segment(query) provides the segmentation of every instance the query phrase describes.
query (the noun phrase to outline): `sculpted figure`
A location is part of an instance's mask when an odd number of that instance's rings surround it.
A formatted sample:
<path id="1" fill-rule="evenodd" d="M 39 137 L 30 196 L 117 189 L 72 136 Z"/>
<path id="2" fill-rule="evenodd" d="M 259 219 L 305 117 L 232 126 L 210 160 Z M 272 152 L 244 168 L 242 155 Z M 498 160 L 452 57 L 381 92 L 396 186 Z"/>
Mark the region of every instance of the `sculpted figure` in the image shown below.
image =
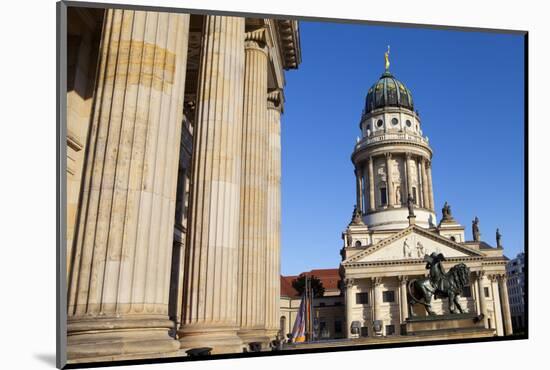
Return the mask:
<path id="1" fill-rule="evenodd" d="M 423 257 L 425 254 L 425 250 L 423 245 L 420 241 L 418 242 L 417 243 L 416 249 L 417 251 L 417 257 Z"/>
<path id="2" fill-rule="evenodd" d="M 498 248 L 502 248 L 501 241 L 501 239 L 502 235 L 500 233 L 498 227 L 496 230 L 496 240 L 497 246 Z"/>
<path id="3" fill-rule="evenodd" d="M 409 315 L 414 316 L 413 306 L 418 303 L 423 305 L 429 315 L 433 315 L 437 314 L 432 310 L 431 304 L 432 298 L 448 298 L 450 314 L 460 313 L 464 312 L 458 301 L 459 294 L 462 294 L 463 287 L 469 284 L 470 269 L 463 263 L 458 264 L 452 267 L 449 272 L 445 272 L 442 262 L 446 260 L 442 254 L 433 252 L 429 256 L 425 255 L 426 267 L 429 271 L 429 277 L 420 279 L 412 279 L 408 284 Z"/>
<path id="4" fill-rule="evenodd" d="M 472 229 L 473 237 L 474 241 L 479 241 L 480 239 L 479 220 L 477 216 L 476 216 L 474 220 L 472 222 Z"/>
<path id="5" fill-rule="evenodd" d="M 412 253 L 411 248 L 408 243 L 407 240 L 409 239 L 405 239 L 404 243 L 403 244 L 403 257 L 412 257 Z"/>
<path id="6" fill-rule="evenodd" d="M 409 217 L 414 217 L 414 200 L 410 193 L 409 192 L 407 199 L 407 204 L 409 215 Z"/>

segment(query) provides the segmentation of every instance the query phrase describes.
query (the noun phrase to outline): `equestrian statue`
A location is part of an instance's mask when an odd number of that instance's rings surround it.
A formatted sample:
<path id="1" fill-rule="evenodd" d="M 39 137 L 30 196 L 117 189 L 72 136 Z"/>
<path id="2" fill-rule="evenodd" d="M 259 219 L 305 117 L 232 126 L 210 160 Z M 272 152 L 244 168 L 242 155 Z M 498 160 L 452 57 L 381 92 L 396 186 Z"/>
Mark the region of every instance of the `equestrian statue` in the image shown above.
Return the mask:
<path id="1" fill-rule="evenodd" d="M 408 287 L 409 316 L 415 316 L 413 309 L 414 304 L 419 304 L 423 305 L 429 315 L 436 315 L 431 306 L 432 298 L 448 298 L 449 302 L 449 309 L 451 314 L 461 313 L 465 312 L 458 302 L 459 295 L 462 294 L 463 287 L 469 285 L 469 280 L 470 270 L 464 263 L 460 263 L 454 266 L 447 272 L 444 271 L 442 262 L 446 260 L 442 253 L 433 252 L 429 255 L 425 255 L 424 259 L 427 263 L 425 268 L 429 270 L 429 276 L 425 278 L 409 280 Z"/>

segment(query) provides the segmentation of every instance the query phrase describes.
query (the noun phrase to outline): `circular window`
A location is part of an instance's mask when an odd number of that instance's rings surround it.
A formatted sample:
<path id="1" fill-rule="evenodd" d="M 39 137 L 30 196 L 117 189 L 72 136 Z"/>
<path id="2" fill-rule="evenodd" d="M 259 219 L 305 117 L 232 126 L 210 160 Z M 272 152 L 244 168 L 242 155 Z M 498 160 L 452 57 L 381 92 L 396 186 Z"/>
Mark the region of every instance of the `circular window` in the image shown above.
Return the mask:
<path id="1" fill-rule="evenodd" d="M 380 127 L 379 128 L 383 126 L 383 121 L 382 120 L 378 120 L 376 125 L 378 126 L 376 127 Z"/>
<path id="2" fill-rule="evenodd" d="M 393 124 L 394 126 L 398 124 L 398 119 L 397 118 L 393 118 L 391 122 L 392 122 L 392 126 Z"/>
<path id="3" fill-rule="evenodd" d="M 407 120 L 406 123 L 407 127 L 411 127 L 411 125 L 412 125 L 410 120 Z"/>

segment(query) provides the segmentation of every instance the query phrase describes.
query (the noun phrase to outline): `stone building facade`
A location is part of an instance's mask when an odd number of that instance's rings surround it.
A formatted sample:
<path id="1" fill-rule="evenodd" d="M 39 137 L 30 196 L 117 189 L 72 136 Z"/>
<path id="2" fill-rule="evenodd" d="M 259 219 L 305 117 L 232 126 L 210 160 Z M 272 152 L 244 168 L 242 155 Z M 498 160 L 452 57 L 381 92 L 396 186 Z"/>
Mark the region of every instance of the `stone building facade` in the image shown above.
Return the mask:
<path id="1" fill-rule="evenodd" d="M 296 69 L 301 61 L 298 25 L 296 21 L 127 10 L 68 7 L 67 14 L 67 278 L 68 359 L 71 363 L 179 355 L 189 348 L 212 347 L 213 353 L 242 352 L 252 342 L 261 342 L 264 348 L 279 330 L 280 166 L 280 126 L 284 100 L 285 70 Z"/>
<path id="2" fill-rule="evenodd" d="M 297 276 L 281 276 L 280 319 L 280 332 L 286 339 L 292 332 L 293 326 L 300 307 L 301 295 L 292 286 L 292 281 L 301 275 L 314 276 L 320 280 L 325 290 L 323 297 L 315 298 L 312 305 L 312 316 L 317 325 L 314 329 L 316 332 L 316 340 L 333 339 L 346 338 L 345 325 L 345 317 L 344 296 L 341 294 L 339 270 L 335 268 L 333 269 L 315 269 L 301 274 Z"/>
<path id="3" fill-rule="evenodd" d="M 467 311 L 483 314 L 485 327 L 494 330 L 495 335 L 511 335 L 512 331 L 506 272 L 507 259 L 501 246 L 493 247 L 479 240 L 479 232 L 467 240 L 464 227 L 452 217 L 450 206 L 445 205 L 441 222 L 436 220 L 431 167 L 433 152 L 423 131 L 419 113 L 415 111 L 412 95 L 405 85 L 394 77 L 388 68 L 369 90 L 359 126 L 362 134 L 355 146 L 352 156 L 356 177 L 356 207 L 350 223 L 341 236 L 344 242 L 341 252 L 340 272 L 345 293 L 346 325 L 347 338 L 400 335 L 401 329 L 409 315 L 407 303 L 407 283 L 412 279 L 426 276 L 424 256 L 433 252 L 442 253 L 446 258 L 445 269 L 463 261 L 471 270 L 470 282 L 459 302 Z M 446 300 L 434 300 L 433 307 L 437 313 L 449 313 Z M 410 196 L 415 217 L 409 217 L 408 202 Z M 419 315 L 425 315 L 423 307 L 417 304 L 414 311 Z M 352 333 L 351 327 L 360 328 Z"/>
<path id="4" fill-rule="evenodd" d="M 509 261 L 506 267 L 507 273 L 507 283 L 509 294 L 509 300 L 513 330 L 516 332 L 524 332 L 526 328 L 525 311 L 525 254 L 520 252 L 517 256 Z"/>

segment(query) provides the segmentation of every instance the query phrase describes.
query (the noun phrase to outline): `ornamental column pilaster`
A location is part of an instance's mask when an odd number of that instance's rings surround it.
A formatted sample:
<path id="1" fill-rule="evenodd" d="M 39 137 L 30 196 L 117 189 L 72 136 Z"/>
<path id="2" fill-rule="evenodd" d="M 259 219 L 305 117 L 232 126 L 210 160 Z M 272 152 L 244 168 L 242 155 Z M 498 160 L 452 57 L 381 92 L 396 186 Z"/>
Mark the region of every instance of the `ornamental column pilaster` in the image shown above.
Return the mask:
<path id="1" fill-rule="evenodd" d="M 386 158 L 386 179 L 388 195 L 388 205 L 389 207 L 393 207 L 395 202 L 394 195 L 392 168 L 391 163 L 392 155 L 391 153 L 387 153 L 385 154 Z"/>
<path id="2" fill-rule="evenodd" d="M 369 193 L 369 211 L 373 212 L 376 208 L 375 198 L 375 194 L 374 173 L 373 166 L 374 158 L 371 156 L 369 156 L 368 161 L 368 171 Z"/>
<path id="3" fill-rule="evenodd" d="M 500 296 L 501 303 L 502 313 L 504 324 L 505 335 L 512 335 L 513 333 L 509 300 L 507 285 L 507 276 L 504 274 L 500 275 L 498 280 Z"/>
<path id="4" fill-rule="evenodd" d="M 417 205 L 418 205 L 418 194 L 414 195 L 412 187 L 413 187 L 412 177 L 411 158 L 411 153 L 406 153 L 405 157 L 406 163 L 405 167 L 406 169 L 406 176 L 408 187 L 407 186 L 408 193 L 412 195 L 411 196 L 415 197 Z"/>
<path id="5" fill-rule="evenodd" d="M 422 206 L 424 207 L 422 208 L 430 209 L 429 199 L 428 188 L 426 170 L 426 161 L 424 157 L 420 157 L 420 166 L 422 181 L 423 202 Z"/>
<path id="6" fill-rule="evenodd" d="M 173 231 L 186 68 L 189 15 L 116 9 L 106 9 L 99 51 L 99 65 L 93 104 L 90 135 L 83 178 L 81 205 L 78 216 L 73 259 L 68 275 L 67 310 L 67 356 L 73 362 L 128 359 L 134 356 L 159 355 L 176 352 L 180 344 L 167 334 L 174 326 L 168 315 L 168 308 Z"/>
<path id="7" fill-rule="evenodd" d="M 238 299 L 239 310 L 238 321 L 240 326 L 239 335 L 244 343 L 259 342 L 268 342 L 265 332 L 266 310 L 266 292 L 265 288 L 266 274 L 265 268 L 267 247 L 267 189 L 268 171 L 267 162 L 268 140 L 267 105 L 267 68 L 268 59 L 265 27 L 245 33 L 245 60 L 242 158 L 241 163 L 240 228 Z"/>
<path id="8" fill-rule="evenodd" d="M 373 296 L 374 300 L 373 305 L 373 321 L 380 320 L 382 316 L 381 308 L 382 298 L 381 281 L 382 281 L 381 277 L 373 277 L 371 281 L 373 288 Z M 373 336 L 374 334 L 374 325 L 373 327 Z M 382 326 L 381 332 L 383 332 L 383 328 Z"/>
<path id="9" fill-rule="evenodd" d="M 428 188 L 430 205 L 429 209 L 433 211 L 435 211 L 434 197 L 433 188 L 432 177 L 432 173 L 431 168 L 432 170 L 432 165 L 431 161 L 427 161 L 427 174 Z"/>
<path id="10" fill-rule="evenodd" d="M 405 323 L 405 322 L 408 317 L 408 309 L 407 294 L 407 290 L 408 276 L 401 276 L 399 277 L 400 285 L 400 307 L 401 319 L 401 323 Z"/>
<path id="11" fill-rule="evenodd" d="M 267 100 L 268 149 L 268 157 L 267 164 L 268 168 L 267 181 L 267 227 L 266 288 L 266 329 L 269 336 L 275 337 L 279 329 L 280 289 L 280 249 L 281 215 L 281 117 L 283 106 L 282 91 L 275 90 L 268 93 Z"/>
<path id="12" fill-rule="evenodd" d="M 356 178 L 356 205 L 357 209 L 360 213 L 361 215 L 363 212 L 363 183 L 362 181 L 363 173 L 362 169 L 359 164 L 358 164 L 354 172 L 355 172 Z"/>
<path id="13" fill-rule="evenodd" d="M 354 291 L 353 293 L 354 279 L 345 279 L 344 281 L 346 292 L 345 290 L 346 310 L 346 338 L 352 338 L 351 330 L 351 326 L 353 319 L 353 314 L 352 316 L 354 301 L 353 302 Z"/>
<path id="14" fill-rule="evenodd" d="M 488 319 L 487 314 L 487 305 L 484 288 L 484 282 L 486 278 L 485 273 L 482 271 L 478 271 L 476 275 L 476 289 L 478 293 L 478 297 L 480 305 L 480 314 L 483 315 L 483 319 L 484 327 L 487 328 Z"/>
<path id="15" fill-rule="evenodd" d="M 241 166 L 244 77 L 244 43 L 245 21 L 243 17 L 215 16 L 206 16 L 204 20 L 198 86 L 195 130 L 194 135 L 195 146 L 192 161 L 192 180 L 186 252 L 186 266 L 182 326 L 178 332 L 182 348 L 211 347 L 213 353 L 228 352 L 242 352 L 242 342 L 237 334 L 239 328 L 237 320 L 239 226 L 239 213 L 241 178 Z"/>

